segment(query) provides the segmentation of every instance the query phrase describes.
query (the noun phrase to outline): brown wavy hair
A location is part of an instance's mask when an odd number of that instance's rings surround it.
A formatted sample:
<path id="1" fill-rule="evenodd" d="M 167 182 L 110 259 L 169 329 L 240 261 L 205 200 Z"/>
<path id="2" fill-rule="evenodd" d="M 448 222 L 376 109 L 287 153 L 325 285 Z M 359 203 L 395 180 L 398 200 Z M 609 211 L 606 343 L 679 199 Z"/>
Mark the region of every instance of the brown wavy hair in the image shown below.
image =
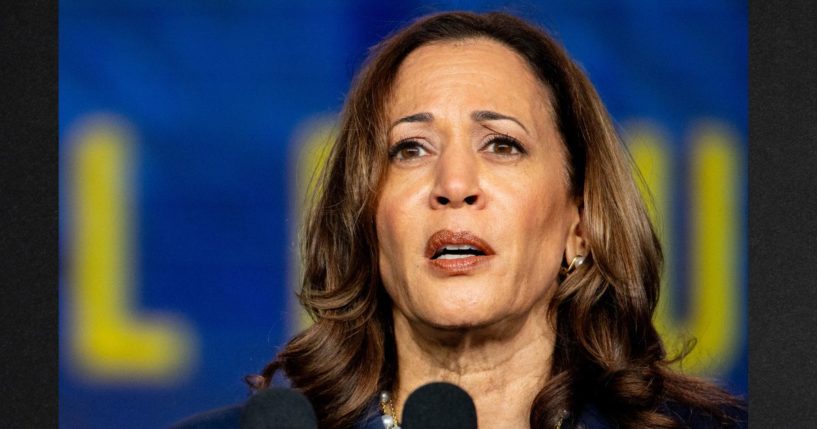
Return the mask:
<path id="1" fill-rule="evenodd" d="M 429 43 L 486 37 L 506 45 L 524 58 L 543 85 L 550 89 L 559 129 L 566 148 L 570 191 L 583 205 L 583 228 L 589 249 L 589 261 L 561 282 L 548 308 L 557 333 L 549 379 L 531 404 L 530 427 L 555 427 L 566 410 L 575 417 L 589 402 L 622 427 L 679 428 L 685 424 L 676 417 L 675 407 L 702 413 L 718 423 L 730 423 L 725 409 L 737 404 L 737 400 L 711 383 L 671 371 L 664 346 L 651 321 L 659 296 L 662 251 L 631 172 L 631 162 L 606 110 L 589 79 L 550 35 L 520 19 L 504 13 L 479 14 L 459 12 L 430 15 L 419 19 L 376 45 L 354 82 L 341 115 L 337 137 L 320 180 L 319 192 L 306 218 L 301 245 L 304 271 L 299 299 L 315 323 L 289 341 L 260 376 L 248 379 L 255 389 L 267 387 L 278 369 L 313 402 L 321 428 L 346 428 L 362 418 L 380 390 L 390 390 L 396 380 L 396 352 L 390 301 L 379 278 L 375 207 L 388 162 L 385 105 L 402 61 L 415 49 Z"/>

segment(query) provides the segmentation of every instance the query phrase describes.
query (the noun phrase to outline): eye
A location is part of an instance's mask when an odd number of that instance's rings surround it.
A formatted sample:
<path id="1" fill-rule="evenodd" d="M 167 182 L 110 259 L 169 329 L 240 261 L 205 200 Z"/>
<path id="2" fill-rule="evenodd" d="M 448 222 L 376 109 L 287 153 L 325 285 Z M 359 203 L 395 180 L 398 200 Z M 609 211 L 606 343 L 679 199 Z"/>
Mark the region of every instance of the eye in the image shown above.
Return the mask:
<path id="1" fill-rule="evenodd" d="M 392 146 L 389 150 L 389 157 L 391 160 L 404 161 L 420 158 L 429 154 L 428 150 L 419 142 L 415 140 L 403 140 Z"/>
<path id="2" fill-rule="evenodd" d="M 498 136 L 491 139 L 488 143 L 483 146 L 483 150 L 492 153 L 503 156 L 512 156 L 526 154 L 527 152 L 521 144 L 516 140 L 508 136 Z"/>

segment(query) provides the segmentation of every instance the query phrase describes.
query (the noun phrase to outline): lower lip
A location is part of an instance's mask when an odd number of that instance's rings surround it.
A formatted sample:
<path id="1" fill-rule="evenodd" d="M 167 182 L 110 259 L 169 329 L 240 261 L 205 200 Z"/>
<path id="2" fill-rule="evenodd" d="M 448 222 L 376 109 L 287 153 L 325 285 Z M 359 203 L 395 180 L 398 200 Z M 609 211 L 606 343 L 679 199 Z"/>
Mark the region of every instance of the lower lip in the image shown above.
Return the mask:
<path id="1" fill-rule="evenodd" d="M 493 258 L 493 255 L 482 255 L 480 256 L 470 256 L 462 258 L 450 259 L 430 259 L 429 262 L 434 269 L 449 275 L 457 275 L 466 274 L 485 264 Z"/>

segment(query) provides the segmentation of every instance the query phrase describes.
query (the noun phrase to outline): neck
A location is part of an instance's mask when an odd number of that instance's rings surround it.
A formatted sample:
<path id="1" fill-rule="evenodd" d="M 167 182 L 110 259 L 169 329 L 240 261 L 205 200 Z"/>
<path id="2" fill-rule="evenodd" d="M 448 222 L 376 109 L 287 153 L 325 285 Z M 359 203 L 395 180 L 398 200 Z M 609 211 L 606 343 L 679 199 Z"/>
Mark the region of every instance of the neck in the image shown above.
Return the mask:
<path id="1" fill-rule="evenodd" d="M 530 312 L 522 317 L 507 320 L 479 328 L 442 329 L 408 319 L 398 310 L 394 310 L 394 323 L 398 360 L 398 382 L 395 388 L 398 413 L 402 410 L 407 396 L 417 388 L 427 383 L 438 381 L 445 381 L 458 385 L 471 395 L 475 403 L 480 429 L 516 427 L 529 427 L 530 410 L 533 400 L 548 378 L 555 336 L 546 314 L 545 308 Z"/>

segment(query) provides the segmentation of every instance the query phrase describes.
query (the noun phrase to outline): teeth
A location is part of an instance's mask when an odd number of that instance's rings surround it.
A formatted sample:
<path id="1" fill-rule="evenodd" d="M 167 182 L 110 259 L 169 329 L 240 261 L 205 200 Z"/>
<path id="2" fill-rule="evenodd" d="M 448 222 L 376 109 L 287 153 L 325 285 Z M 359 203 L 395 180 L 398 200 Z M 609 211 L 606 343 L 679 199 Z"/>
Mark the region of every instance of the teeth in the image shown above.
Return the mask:
<path id="1" fill-rule="evenodd" d="M 463 254 L 442 254 L 444 255 L 440 255 L 437 259 L 457 259 L 471 257 L 475 255 Z"/>
<path id="2" fill-rule="evenodd" d="M 456 259 L 484 255 L 484 252 L 474 246 L 466 244 L 457 245 L 453 244 L 448 244 L 440 248 L 431 259 Z"/>
<path id="3" fill-rule="evenodd" d="M 443 248 L 446 250 L 478 250 L 472 246 L 468 245 L 447 245 Z"/>

